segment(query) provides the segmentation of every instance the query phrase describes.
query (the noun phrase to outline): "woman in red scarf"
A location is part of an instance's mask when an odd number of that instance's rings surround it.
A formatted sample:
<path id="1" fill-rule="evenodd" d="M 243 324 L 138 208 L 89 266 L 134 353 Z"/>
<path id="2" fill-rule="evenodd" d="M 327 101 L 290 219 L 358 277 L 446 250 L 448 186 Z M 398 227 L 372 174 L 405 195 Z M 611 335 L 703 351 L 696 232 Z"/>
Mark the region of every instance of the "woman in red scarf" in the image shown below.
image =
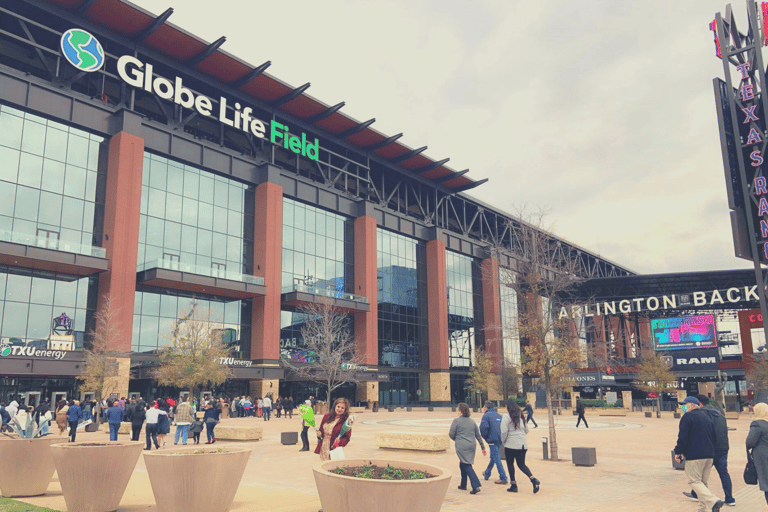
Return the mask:
<path id="1" fill-rule="evenodd" d="M 333 407 L 329 413 L 324 415 L 320 425 L 317 430 L 318 436 L 318 443 L 314 453 L 319 454 L 322 460 L 330 460 L 330 452 L 335 448 L 339 446 L 343 447 L 347 445 L 350 440 L 351 434 L 351 429 L 347 430 L 343 436 L 339 436 L 344 422 L 349 418 L 349 401 L 345 398 L 338 398 L 333 402 Z"/>

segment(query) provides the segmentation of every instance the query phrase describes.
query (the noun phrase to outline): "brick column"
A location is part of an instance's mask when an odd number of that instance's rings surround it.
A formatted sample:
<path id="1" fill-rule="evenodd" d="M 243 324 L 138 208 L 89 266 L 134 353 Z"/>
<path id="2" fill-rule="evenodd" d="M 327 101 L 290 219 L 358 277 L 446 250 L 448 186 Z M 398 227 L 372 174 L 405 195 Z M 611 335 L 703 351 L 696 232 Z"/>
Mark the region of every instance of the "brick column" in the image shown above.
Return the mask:
<path id="1" fill-rule="evenodd" d="M 503 355 L 503 331 L 501 323 L 499 276 L 499 263 L 495 258 L 487 258 L 482 261 L 482 282 L 483 312 L 485 343 L 485 351 L 494 360 L 493 372 L 500 372 Z"/>
<path id="2" fill-rule="evenodd" d="M 138 251 L 144 144 L 144 139 L 130 133 L 122 131 L 112 136 L 108 143 L 107 176 L 102 243 L 109 261 L 108 271 L 99 276 L 98 304 L 99 310 L 105 308 L 107 298 L 111 301 L 110 325 L 101 325 L 110 335 L 110 350 L 128 353 L 131 349 L 133 316 L 136 284 L 136 271 Z M 127 386 L 123 392 L 127 393 Z"/>
<path id="3" fill-rule="evenodd" d="M 435 402 L 450 402 L 449 345 L 448 322 L 447 280 L 446 271 L 446 245 L 441 239 L 428 241 L 426 245 L 427 277 L 428 333 L 430 380 L 430 401 Z"/>
<path id="4" fill-rule="evenodd" d="M 255 204 L 254 251 L 253 274 L 265 278 L 266 296 L 253 299 L 252 318 L 251 359 L 261 364 L 278 364 L 280 356 L 280 335 L 282 240 L 283 191 L 281 186 L 270 182 L 264 182 L 256 187 Z M 277 389 L 273 385 L 273 391 L 276 395 Z"/>
<path id="5" fill-rule="evenodd" d="M 356 353 L 362 365 L 371 366 L 378 366 L 378 360 L 377 291 L 377 224 L 375 218 L 368 216 L 361 216 L 354 220 L 354 294 L 367 297 L 370 308 L 369 312 L 359 312 L 354 314 L 355 324 L 355 335 Z"/>

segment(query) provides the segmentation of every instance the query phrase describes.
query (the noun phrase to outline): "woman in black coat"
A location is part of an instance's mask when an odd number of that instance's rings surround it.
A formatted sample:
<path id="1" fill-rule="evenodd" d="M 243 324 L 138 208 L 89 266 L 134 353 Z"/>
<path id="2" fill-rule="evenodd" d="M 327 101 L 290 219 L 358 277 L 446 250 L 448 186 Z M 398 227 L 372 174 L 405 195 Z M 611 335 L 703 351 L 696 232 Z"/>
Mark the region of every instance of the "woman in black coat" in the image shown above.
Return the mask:
<path id="1" fill-rule="evenodd" d="M 146 418 L 146 413 L 145 409 L 146 405 L 144 401 L 140 400 L 130 410 L 130 420 L 132 427 L 132 441 L 139 441 L 140 432 L 143 424 Z"/>
<path id="2" fill-rule="evenodd" d="M 170 407 L 168 403 L 163 399 L 157 399 L 157 408 L 167 413 L 165 415 L 161 415 L 158 419 L 158 434 L 157 436 L 159 445 L 164 447 L 165 443 L 165 436 L 170 433 Z"/>
<path id="3" fill-rule="evenodd" d="M 758 403 L 754 408 L 754 413 L 755 421 L 751 422 L 749 433 L 746 440 L 746 445 L 747 449 L 751 449 L 757 471 L 759 487 L 765 494 L 766 501 L 768 502 L 768 404 L 764 403 Z"/>

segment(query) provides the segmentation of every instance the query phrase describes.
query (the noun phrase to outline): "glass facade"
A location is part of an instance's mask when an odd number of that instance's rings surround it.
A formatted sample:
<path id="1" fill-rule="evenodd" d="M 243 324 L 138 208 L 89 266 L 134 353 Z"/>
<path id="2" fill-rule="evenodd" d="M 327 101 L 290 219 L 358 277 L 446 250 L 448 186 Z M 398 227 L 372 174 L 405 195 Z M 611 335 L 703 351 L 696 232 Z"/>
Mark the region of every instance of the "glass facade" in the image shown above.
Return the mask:
<path id="1" fill-rule="evenodd" d="M 428 345 L 426 291 L 426 250 L 423 242 L 401 235 L 378 229 L 377 234 L 378 323 L 379 343 L 379 366 L 422 369 L 428 367 Z"/>
<path id="2" fill-rule="evenodd" d="M 481 288 L 480 281 L 481 277 L 479 265 L 470 257 L 448 251 L 446 251 L 446 274 L 448 301 L 449 361 L 451 367 L 466 368 L 472 366 L 472 359 L 475 346 L 482 346 L 483 342 L 482 296 L 479 292 Z"/>
<path id="3" fill-rule="evenodd" d="M 503 342 L 503 351 L 506 365 L 513 367 L 520 368 L 521 363 L 520 356 L 520 339 L 518 325 L 518 308 L 517 293 L 515 289 L 507 283 L 513 275 L 510 270 L 500 268 L 499 272 L 500 302 L 501 322 Z"/>
<path id="4" fill-rule="evenodd" d="M 301 311 L 281 311 L 281 318 L 280 345 L 282 358 L 292 363 L 312 363 L 316 362 L 316 355 L 314 351 L 307 350 L 301 330 L 307 322 L 313 317 Z M 350 336 L 354 338 L 355 325 L 353 315 L 347 315 L 345 328 L 348 329 Z"/>
<path id="5" fill-rule="evenodd" d="M 163 260 L 168 268 L 176 268 L 196 273 L 195 268 L 211 269 L 212 275 L 224 277 L 227 272 L 252 274 L 254 224 L 255 188 L 209 172 L 145 152 L 144 158 L 138 264 L 141 269 L 159 266 L 156 262 Z"/>
<path id="6" fill-rule="evenodd" d="M 354 293 L 354 224 L 352 220 L 284 197 L 283 204 L 282 288 L 286 290 L 295 286 L 350 293 Z"/>
<path id="7" fill-rule="evenodd" d="M 0 104 L 0 240 L 90 255 L 92 246 L 101 244 L 100 224 L 103 216 L 104 176 L 98 172 L 99 150 L 103 138 Z"/>
<path id="8" fill-rule="evenodd" d="M 170 344 L 171 335 L 180 314 L 190 310 L 193 298 L 180 295 L 172 290 L 164 290 L 160 292 L 148 290 L 140 290 L 136 292 L 133 320 L 132 350 L 136 352 L 150 352 Z M 223 330 L 223 341 L 232 348 L 233 356 L 244 359 L 250 359 L 251 319 L 251 300 L 224 302 L 196 297 L 199 311 L 209 311 L 209 317 L 214 328 Z"/>
<path id="9" fill-rule="evenodd" d="M 93 314 L 95 313 L 98 282 L 96 277 L 73 279 L 69 276 L 62 276 L 51 273 L 4 266 L 0 267 L 0 343 L 21 346 L 31 346 L 37 348 L 47 348 L 48 337 L 52 332 L 52 320 L 63 312 L 70 316 L 77 349 L 82 348 L 87 332 L 93 329 Z"/>

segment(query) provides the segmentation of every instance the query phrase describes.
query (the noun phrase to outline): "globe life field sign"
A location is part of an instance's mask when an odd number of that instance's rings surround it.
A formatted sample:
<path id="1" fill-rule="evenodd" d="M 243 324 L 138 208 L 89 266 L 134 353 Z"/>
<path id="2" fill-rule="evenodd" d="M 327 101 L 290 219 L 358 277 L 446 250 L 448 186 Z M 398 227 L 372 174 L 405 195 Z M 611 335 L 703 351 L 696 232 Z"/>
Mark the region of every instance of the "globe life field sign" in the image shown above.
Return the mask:
<path id="1" fill-rule="evenodd" d="M 101 45 L 97 39 L 85 30 L 79 29 L 70 29 L 63 34 L 60 43 L 61 49 L 64 57 L 68 62 L 81 71 L 90 72 L 94 72 L 98 70 L 103 66 L 105 59 L 104 51 Z"/>
<path id="2" fill-rule="evenodd" d="M 117 73 L 125 83 L 183 107 L 192 110 L 205 117 L 216 116 L 219 122 L 259 138 L 269 137 L 270 142 L 281 146 L 295 153 L 315 161 L 319 160 L 319 139 L 308 140 L 306 134 L 297 135 L 290 133 L 290 127 L 273 119 L 268 123 L 252 116 L 254 110 L 249 106 L 242 106 L 236 101 L 232 107 L 232 113 L 228 109 L 227 97 L 221 96 L 218 103 L 218 111 L 214 112 L 214 102 L 205 95 L 197 94 L 183 86 L 182 78 L 176 76 L 173 81 L 154 74 L 154 66 L 130 55 L 123 55 L 117 59 Z M 61 47 L 65 59 L 78 69 L 90 72 L 99 70 L 105 62 L 104 52 L 99 42 L 89 33 L 81 29 L 71 29 L 62 34 Z"/>

